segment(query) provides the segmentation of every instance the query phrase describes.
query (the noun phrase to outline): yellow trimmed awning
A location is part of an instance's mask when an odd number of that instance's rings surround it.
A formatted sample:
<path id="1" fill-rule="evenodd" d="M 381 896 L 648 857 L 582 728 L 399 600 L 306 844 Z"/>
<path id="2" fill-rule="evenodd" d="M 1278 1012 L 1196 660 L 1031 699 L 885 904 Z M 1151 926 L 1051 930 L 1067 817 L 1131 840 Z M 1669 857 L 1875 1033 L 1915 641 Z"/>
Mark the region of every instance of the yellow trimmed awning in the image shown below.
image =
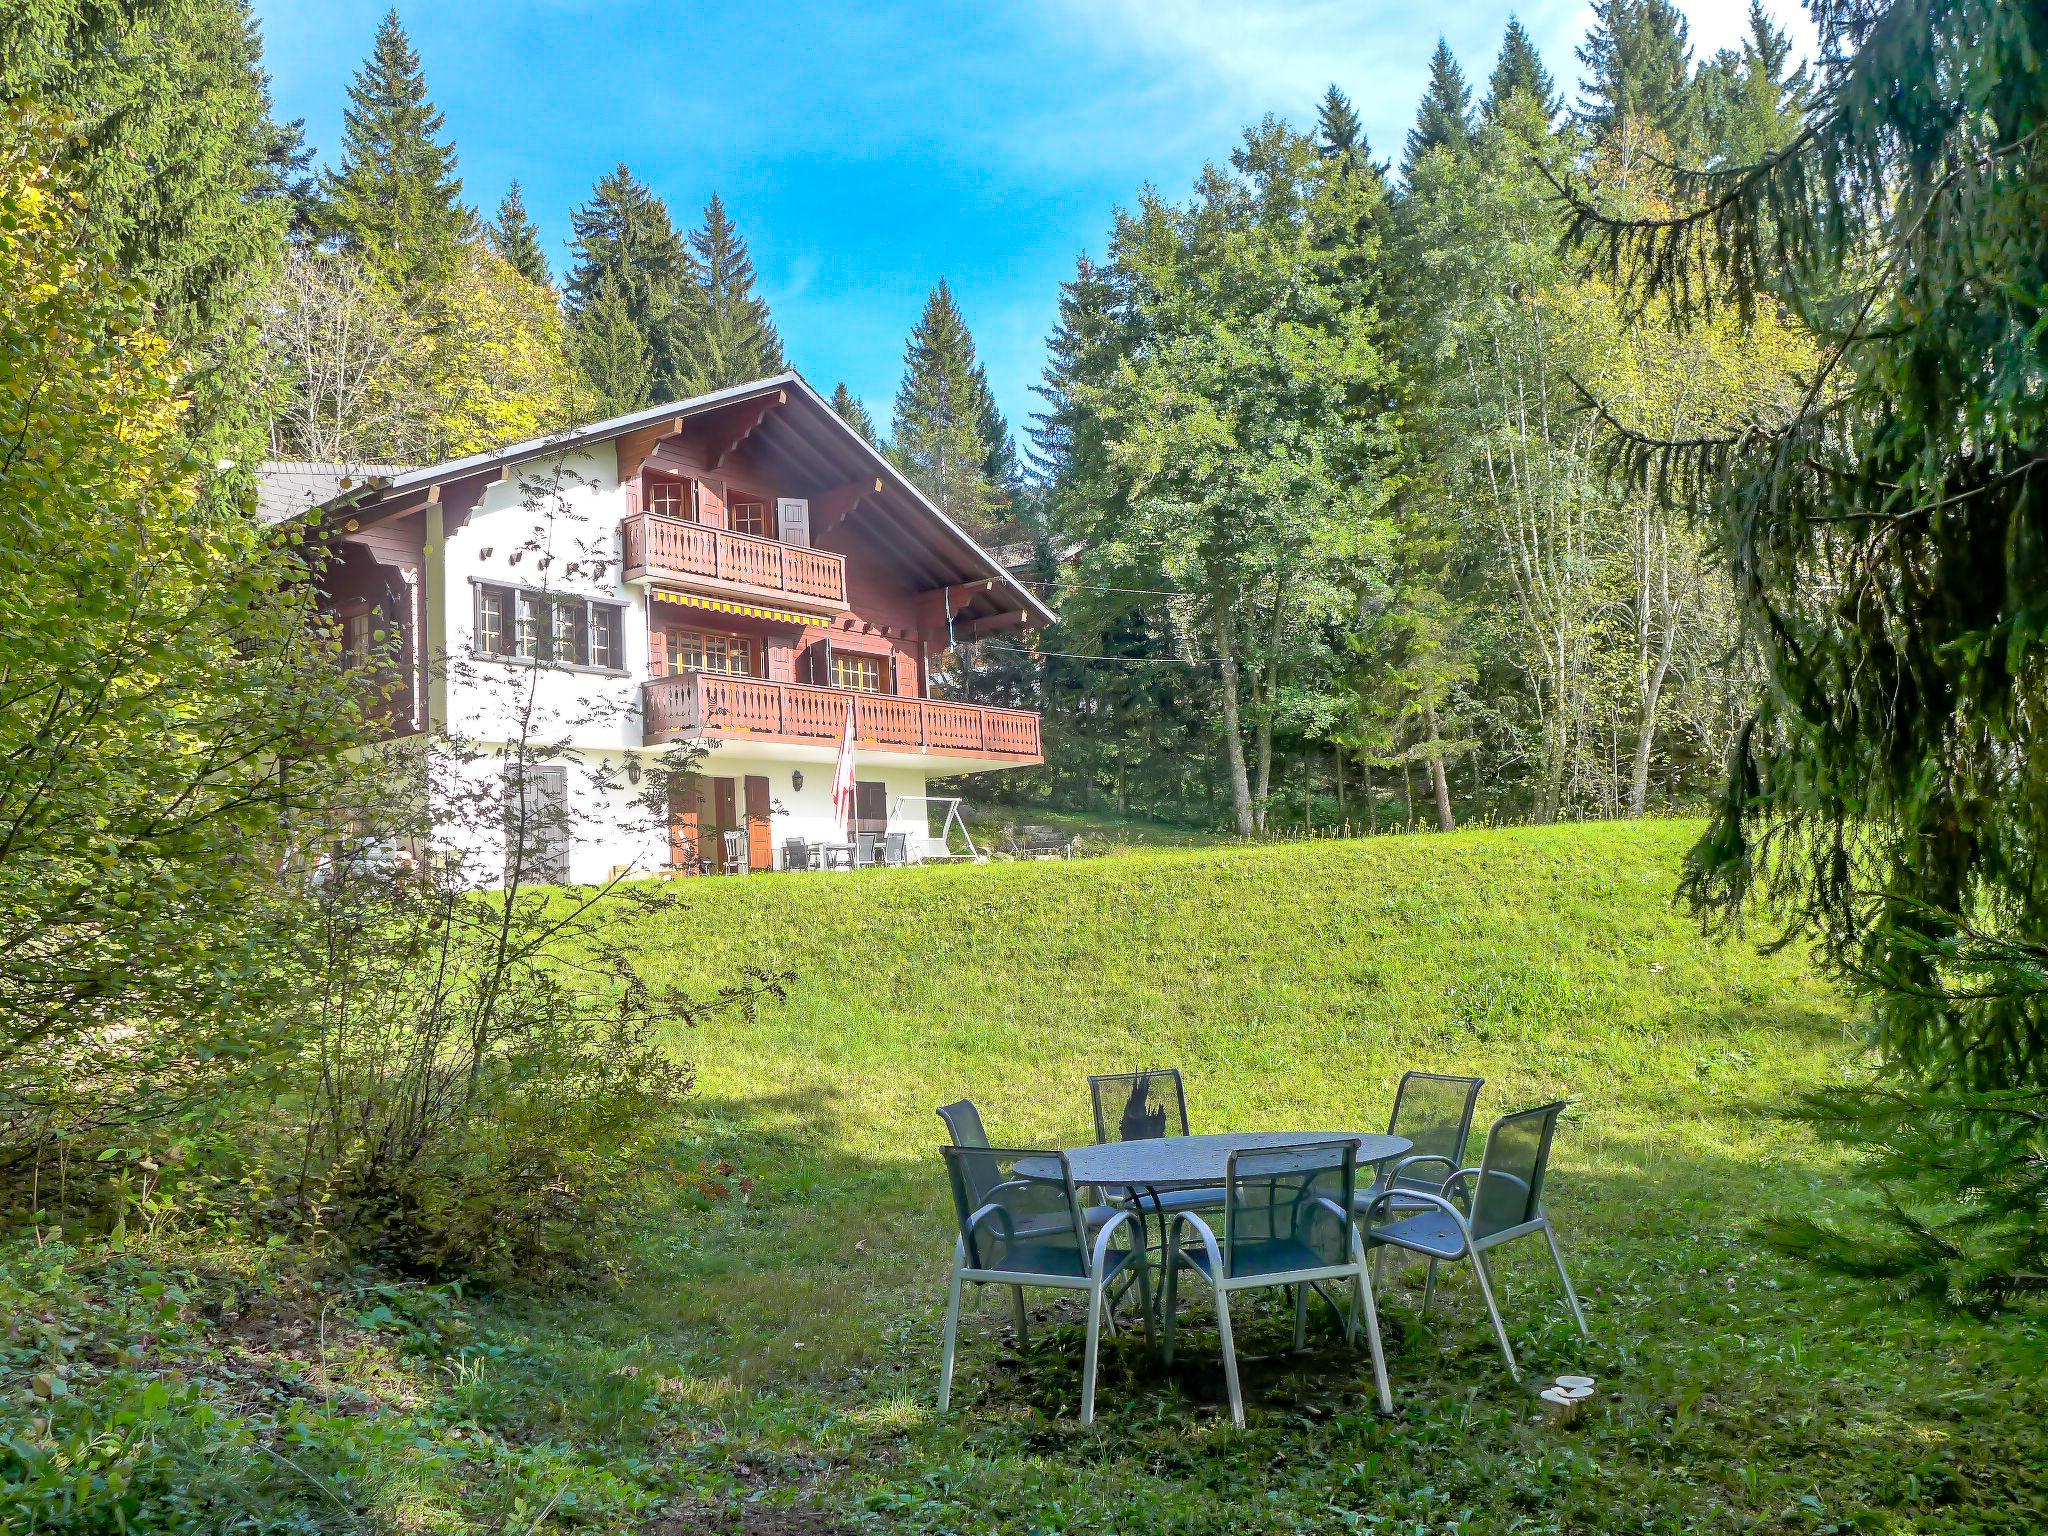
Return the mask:
<path id="1" fill-rule="evenodd" d="M 650 594 L 653 600 L 771 622 L 807 626 L 830 624 L 827 617 L 721 599 L 654 588 Z"/>

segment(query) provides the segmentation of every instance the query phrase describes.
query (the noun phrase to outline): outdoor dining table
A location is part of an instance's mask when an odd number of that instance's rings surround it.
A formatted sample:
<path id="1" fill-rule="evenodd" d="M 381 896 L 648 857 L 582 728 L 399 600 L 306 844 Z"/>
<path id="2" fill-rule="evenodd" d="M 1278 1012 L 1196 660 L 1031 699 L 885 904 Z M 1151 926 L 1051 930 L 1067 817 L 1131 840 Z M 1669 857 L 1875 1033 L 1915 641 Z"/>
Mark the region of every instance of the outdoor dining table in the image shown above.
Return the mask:
<path id="1" fill-rule="evenodd" d="M 1128 1140 L 1063 1149 L 1076 1186 L 1126 1190 L 1138 1196 L 1183 1188 L 1223 1187 L 1231 1154 L 1240 1151 L 1284 1147 L 1350 1139 L 1357 1143 L 1357 1166 L 1362 1170 L 1395 1160 L 1412 1150 L 1413 1143 L 1407 1138 L 1387 1134 L 1302 1130 L 1290 1131 L 1232 1132 Z M 1058 1180 L 1060 1170 L 1050 1158 L 1023 1158 L 1014 1167 L 1023 1177 Z"/>
<path id="2" fill-rule="evenodd" d="M 844 866 L 851 870 L 854 866 L 855 847 L 851 843 L 827 842 L 819 845 L 822 856 L 822 867 L 828 871 L 843 862 Z"/>

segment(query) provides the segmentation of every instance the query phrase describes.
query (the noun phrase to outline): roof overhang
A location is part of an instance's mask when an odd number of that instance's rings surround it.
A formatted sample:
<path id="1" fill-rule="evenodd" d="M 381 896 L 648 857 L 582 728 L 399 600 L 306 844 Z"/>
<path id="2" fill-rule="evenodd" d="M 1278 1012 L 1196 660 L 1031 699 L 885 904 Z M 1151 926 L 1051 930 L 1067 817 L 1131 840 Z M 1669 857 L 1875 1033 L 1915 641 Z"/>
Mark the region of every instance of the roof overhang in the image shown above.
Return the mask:
<path id="1" fill-rule="evenodd" d="M 510 478 L 518 468 L 639 435 L 651 454 L 664 437 L 699 432 L 721 457 L 742 444 L 814 497 L 814 518 L 853 519 L 871 536 L 887 542 L 925 590 L 946 589 L 957 617 L 968 624 L 1012 613 L 1009 624 L 1050 624 L 1056 615 L 832 409 L 830 403 L 793 370 L 778 375 L 434 465 L 374 478 L 320 505 L 319 516 L 329 527 L 364 526 L 445 500 L 468 503 L 455 489 L 477 493 L 491 482 Z"/>

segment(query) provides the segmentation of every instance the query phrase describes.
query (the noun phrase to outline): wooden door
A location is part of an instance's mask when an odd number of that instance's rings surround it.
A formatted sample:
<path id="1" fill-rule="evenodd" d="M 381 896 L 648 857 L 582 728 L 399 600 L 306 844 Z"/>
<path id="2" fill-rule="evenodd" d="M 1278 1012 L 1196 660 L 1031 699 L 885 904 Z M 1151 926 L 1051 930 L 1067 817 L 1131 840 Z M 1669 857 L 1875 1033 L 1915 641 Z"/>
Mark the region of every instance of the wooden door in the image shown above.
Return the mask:
<path id="1" fill-rule="evenodd" d="M 668 806 L 671 867 L 693 873 L 702 873 L 708 854 L 701 839 L 702 781 L 694 775 L 683 775 L 671 780 L 668 792 Z"/>
<path id="2" fill-rule="evenodd" d="M 724 833 L 740 826 L 737 810 L 736 781 L 731 777 L 717 777 L 712 779 L 712 814 L 713 826 L 707 831 L 707 861 L 713 870 L 722 873 L 724 869 Z"/>
<path id="3" fill-rule="evenodd" d="M 774 868 L 773 855 L 769 780 L 765 776 L 747 775 L 744 782 L 744 796 L 749 870 L 768 871 Z"/>
<path id="4" fill-rule="evenodd" d="M 880 834 L 887 830 L 887 793 L 885 784 L 878 781 L 856 781 L 853 831 Z"/>

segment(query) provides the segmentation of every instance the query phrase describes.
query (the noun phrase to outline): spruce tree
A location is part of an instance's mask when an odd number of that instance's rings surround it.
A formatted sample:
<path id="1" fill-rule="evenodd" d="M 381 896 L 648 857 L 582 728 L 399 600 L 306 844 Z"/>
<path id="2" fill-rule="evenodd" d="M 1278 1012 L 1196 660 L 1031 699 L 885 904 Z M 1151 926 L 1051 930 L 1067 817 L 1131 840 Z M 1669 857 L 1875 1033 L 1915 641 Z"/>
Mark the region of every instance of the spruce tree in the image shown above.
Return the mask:
<path id="1" fill-rule="evenodd" d="M 265 440 L 269 416 L 257 382 L 262 351 L 251 321 L 277 273 L 290 219 L 290 186 L 303 159 L 297 127 L 274 122 L 257 32 L 245 0 L 161 0 L 145 6 L 53 3 L 0 6 L 0 102 L 34 101 L 63 120 L 69 135 L 61 144 L 60 171 L 81 202 L 89 244 L 107 255 L 152 304 L 154 324 L 190 367 L 182 386 L 191 403 L 180 432 L 203 463 L 233 462 L 246 491 Z"/>
<path id="2" fill-rule="evenodd" d="M 1827 337 L 1830 374 L 1776 415 L 1714 437 L 1662 442 L 1607 425 L 1620 471 L 1680 508 L 1708 508 L 1768 678 L 1736 742 L 1724 798 L 1691 855 L 1685 889 L 1700 912 L 1723 919 L 1749 912 L 1810 939 L 1816 963 L 1868 1009 L 1878 1074 L 1807 1098 L 1822 1126 L 1865 1152 L 1870 1197 L 1857 1217 L 1801 1205 L 1775 1226 L 1776 1241 L 1841 1272 L 1983 1311 L 2048 1292 L 2048 875 L 2040 853 L 2048 844 L 2048 629 L 2041 621 L 2048 574 L 2042 487 L 2048 483 L 2048 397 L 2041 388 L 2048 323 L 2042 136 L 2048 133 L 2048 9 L 1998 0 L 1896 0 L 1835 8 L 1821 18 L 1826 87 L 1786 152 L 1738 173 L 1713 167 L 1675 177 L 1679 212 L 1654 219 L 1619 218 L 1580 199 L 1575 230 L 1653 299 L 1692 319 L 1709 303 L 1752 312 L 1785 302 Z"/>
<path id="3" fill-rule="evenodd" d="M 1562 103 L 1554 80 L 1546 70 L 1529 34 L 1517 18 L 1511 14 L 1482 109 L 1483 119 L 1489 123 L 1501 122 L 1508 100 L 1518 93 L 1528 96 L 1540 104 L 1546 116 L 1554 119 Z"/>
<path id="4" fill-rule="evenodd" d="M 1693 86 L 1687 22 L 1672 0 L 1593 0 L 1594 24 L 1576 55 L 1586 72 L 1588 82 L 1577 113 L 1582 123 L 1599 136 L 1610 134 L 1630 118 L 1646 121 L 1682 150 L 1696 143 L 1699 101 Z"/>
<path id="5" fill-rule="evenodd" d="M 624 293 L 609 276 L 599 277 L 586 291 L 583 302 L 570 316 L 567 332 L 567 351 L 582 387 L 588 392 L 593 413 L 605 417 L 623 414 L 651 403 L 655 396 L 653 364 L 648 346 Z"/>
<path id="6" fill-rule="evenodd" d="M 1333 82 L 1318 107 L 1317 144 L 1324 157 L 1341 160 L 1346 166 L 1356 167 L 1367 154 L 1365 128 L 1349 99 Z"/>
<path id="7" fill-rule="evenodd" d="M 1758 0 L 1751 0 L 1748 34 L 1739 50 L 1726 50 L 1700 69 L 1698 83 L 1701 97 L 1706 153 L 1720 164 L 1734 166 L 1752 165 L 1789 144 L 1798 131 L 1812 87 L 1805 66 L 1793 67 L 1790 35 L 1775 25 Z"/>
<path id="8" fill-rule="evenodd" d="M 1430 150 L 1443 146 L 1457 151 L 1469 144 L 1472 130 L 1471 89 L 1442 37 L 1430 61 L 1430 78 L 1418 112 L 1417 123 L 1407 137 L 1404 164 L 1404 178 L 1411 178 L 1415 165 Z"/>
<path id="9" fill-rule="evenodd" d="M 843 380 L 837 385 L 830 402 L 834 411 L 868 443 L 872 446 L 876 444 L 876 432 L 872 417 L 857 397 L 853 395 Z"/>
<path id="10" fill-rule="evenodd" d="M 690 311 L 688 362 L 690 371 L 680 392 L 692 394 L 732 386 L 779 372 L 786 366 L 780 339 L 770 318 L 767 303 L 754 292 L 755 273 L 744 242 L 715 192 L 706 208 L 702 224 L 687 237 L 697 295 Z"/>
<path id="11" fill-rule="evenodd" d="M 492 247 L 512 268 L 529 281 L 552 290 L 553 279 L 535 227 L 529 218 L 519 181 L 514 180 L 510 185 L 489 232 Z"/>
<path id="12" fill-rule="evenodd" d="M 945 280 L 933 290 L 906 348 L 904 379 L 895 402 L 890 452 L 907 475 L 941 509 L 973 533 L 985 533 L 1002 499 L 990 473 L 991 450 L 987 414 L 993 408 L 971 337 Z"/>
<path id="13" fill-rule="evenodd" d="M 445 280 L 453 269 L 457 246 L 473 224 L 462 202 L 454 148 L 440 139 L 445 120 L 429 99 L 421 64 L 393 9 L 387 13 L 378 30 L 373 51 L 349 87 L 340 165 L 320 175 L 319 228 L 343 249 L 361 256 L 387 281 L 406 294 Z"/>
<path id="14" fill-rule="evenodd" d="M 574 259 L 566 289 L 571 317 L 578 320 L 605 294 L 612 308 L 599 329 L 610 334 L 621 322 L 632 329 L 646 370 L 640 386 L 644 396 L 618 409 L 686 395 L 691 370 L 685 364 L 687 320 L 695 289 L 690 280 L 688 254 L 663 202 L 623 164 L 599 181 L 589 202 L 572 213 Z M 613 368 L 590 382 L 609 399 L 620 399 L 618 392 L 635 374 Z M 601 352 L 612 355 L 609 343 Z"/>

